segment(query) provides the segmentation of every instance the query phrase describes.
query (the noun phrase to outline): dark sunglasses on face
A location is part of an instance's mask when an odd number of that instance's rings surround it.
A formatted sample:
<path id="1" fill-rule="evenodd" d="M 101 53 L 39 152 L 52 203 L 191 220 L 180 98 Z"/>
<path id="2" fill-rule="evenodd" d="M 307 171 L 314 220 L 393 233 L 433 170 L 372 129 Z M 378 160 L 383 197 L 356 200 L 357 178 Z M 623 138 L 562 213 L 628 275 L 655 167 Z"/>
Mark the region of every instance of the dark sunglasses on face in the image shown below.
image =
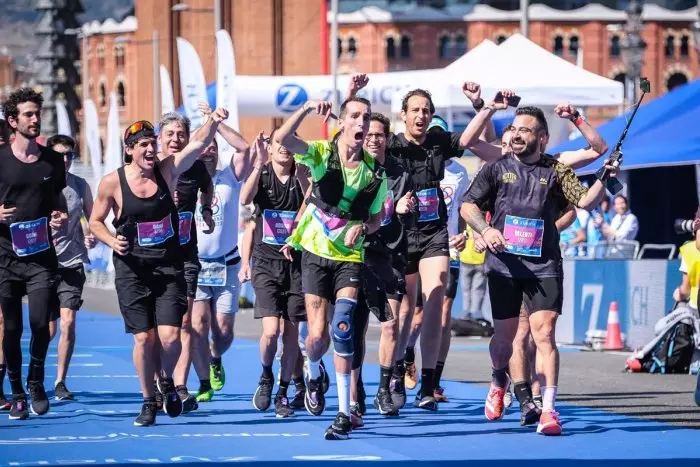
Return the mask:
<path id="1" fill-rule="evenodd" d="M 59 152 L 64 158 L 68 158 L 69 160 L 73 160 L 77 157 L 74 151 L 70 151 L 66 152 Z"/>

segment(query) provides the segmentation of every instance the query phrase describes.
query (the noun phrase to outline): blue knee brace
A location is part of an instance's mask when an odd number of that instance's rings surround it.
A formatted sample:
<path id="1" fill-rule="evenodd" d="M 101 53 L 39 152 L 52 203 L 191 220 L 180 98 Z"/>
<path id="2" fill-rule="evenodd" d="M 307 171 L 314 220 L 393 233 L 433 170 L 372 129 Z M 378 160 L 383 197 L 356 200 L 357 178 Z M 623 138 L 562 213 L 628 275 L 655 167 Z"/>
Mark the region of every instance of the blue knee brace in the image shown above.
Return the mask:
<path id="1" fill-rule="evenodd" d="M 336 300 L 331 329 L 331 336 L 334 343 L 334 352 L 338 355 L 344 357 L 352 356 L 354 352 L 353 335 L 353 311 L 357 304 L 356 299 L 342 297 Z"/>

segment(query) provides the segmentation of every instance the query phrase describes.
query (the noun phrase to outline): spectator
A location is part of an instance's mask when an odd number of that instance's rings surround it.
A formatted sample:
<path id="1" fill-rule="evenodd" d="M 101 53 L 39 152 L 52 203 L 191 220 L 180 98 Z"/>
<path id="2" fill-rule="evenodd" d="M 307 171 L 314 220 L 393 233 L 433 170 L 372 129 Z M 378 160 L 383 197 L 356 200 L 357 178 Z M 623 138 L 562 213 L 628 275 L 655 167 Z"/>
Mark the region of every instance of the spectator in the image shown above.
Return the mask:
<path id="1" fill-rule="evenodd" d="M 587 248 L 588 248 L 587 255 L 589 257 L 599 259 L 604 257 L 605 249 L 599 246 L 606 241 L 606 239 L 601 231 L 601 227 L 606 224 L 609 225 L 611 220 L 609 212 L 610 201 L 607 195 L 601 202 L 599 208 L 593 211 L 592 212 L 587 221 L 586 226 Z M 596 224 L 595 219 L 600 216 L 604 222 Z"/>
<path id="2" fill-rule="evenodd" d="M 632 241 L 636 239 L 639 229 L 639 225 L 636 216 L 629 211 L 627 198 L 622 195 L 617 195 L 613 202 L 615 214 L 612 220 L 609 224 L 605 221 L 600 213 L 594 217 L 594 222 L 600 226 L 600 230 L 607 241 L 616 244 L 609 248 L 606 256 L 610 257 L 625 258 L 632 258 L 634 255 L 634 249 L 630 244 L 622 246 L 622 243 Z"/>
<path id="3" fill-rule="evenodd" d="M 5 119 L 0 119 L 0 145 L 6 144 L 10 143 L 11 132 L 11 128 Z"/>
<path id="4" fill-rule="evenodd" d="M 463 297 L 463 314 L 462 319 L 477 319 L 484 318 L 481 311 L 487 287 L 487 283 L 484 268 L 485 252 L 479 253 L 475 251 L 475 245 L 474 241 L 477 235 L 469 226 L 467 226 L 468 236 L 466 245 L 464 249 L 460 254 L 460 279 Z M 487 219 L 490 220 L 490 215 L 487 213 Z"/>
<path id="5" fill-rule="evenodd" d="M 572 258 L 573 257 L 579 256 L 579 249 L 575 246 L 586 243 L 586 233 L 577 215 L 576 220 L 566 229 L 560 233 L 560 243 L 562 246 L 564 253 L 564 257 Z"/>

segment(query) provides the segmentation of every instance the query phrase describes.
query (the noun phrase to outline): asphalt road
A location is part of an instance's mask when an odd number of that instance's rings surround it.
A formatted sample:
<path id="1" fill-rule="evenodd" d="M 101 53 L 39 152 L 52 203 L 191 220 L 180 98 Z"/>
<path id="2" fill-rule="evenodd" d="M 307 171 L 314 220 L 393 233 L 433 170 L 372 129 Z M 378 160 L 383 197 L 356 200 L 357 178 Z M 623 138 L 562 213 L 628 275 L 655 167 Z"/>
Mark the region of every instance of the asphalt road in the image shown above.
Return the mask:
<path id="1" fill-rule="evenodd" d="M 612 354 L 586 351 L 562 351 L 558 401 L 645 419 L 655 420 L 681 426 L 700 429 L 700 408 L 695 405 L 693 398 L 696 378 L 690 375 L 669 375 L 627 374 L 622 372 L 627 354 L 621 353 Z M 462 338 L 452 338 L 452 346 L 443 375 L 445 379 L 487 385 L 490 380 L 491 368 L 487 351 L 488 339 Z M 84 309 L 115 315 L 119 314 L 116 297 L 113 291 L 86 287 L 84 297 Z M 237 319 L 235 330 L 236 337 L 257 340 L 260 335 L 260 324 L 253 319 L 252 310 L 241 310 Z M 379 327 L 370 325 L 368 337 L 367 361 L 376 363 L 376 347 L 379 336 Z M 81 331 L 77 329 L 77 338 L 79 343 Z M 418 353 L 417 362 L 421 361 Z"/>

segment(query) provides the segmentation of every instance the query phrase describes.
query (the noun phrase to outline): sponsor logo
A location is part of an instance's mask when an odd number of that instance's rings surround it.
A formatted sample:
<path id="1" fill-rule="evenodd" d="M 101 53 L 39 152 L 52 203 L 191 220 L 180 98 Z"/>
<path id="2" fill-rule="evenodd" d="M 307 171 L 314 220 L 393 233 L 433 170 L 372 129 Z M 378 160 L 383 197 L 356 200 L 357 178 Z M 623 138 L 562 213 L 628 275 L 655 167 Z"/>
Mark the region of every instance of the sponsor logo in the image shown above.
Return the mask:
<path id="1" fill-rule="evenodd" d="M 548 184 L 548 180 L 546 178 L 542 177 L 539 179 L 539 183 L 543 185 L 547 185 Z"/>
<path id="2" fill-rule="evenodd" d="M 294 112 L 308 100 L 308 94 L 302 86 L 296 84 L 290 83 L 281 86 L 278 90 L 276 96 L 276 105 L 278 109 L 284 112 Z"/>
<path id="3" fill-rule="evenodd" d="M 514 182 L 518 179 L 517 178 L 516 174 L 509 172 L 507 172 L 502 175 L 502 179 L 504 183 L 516 183 Z"/>

